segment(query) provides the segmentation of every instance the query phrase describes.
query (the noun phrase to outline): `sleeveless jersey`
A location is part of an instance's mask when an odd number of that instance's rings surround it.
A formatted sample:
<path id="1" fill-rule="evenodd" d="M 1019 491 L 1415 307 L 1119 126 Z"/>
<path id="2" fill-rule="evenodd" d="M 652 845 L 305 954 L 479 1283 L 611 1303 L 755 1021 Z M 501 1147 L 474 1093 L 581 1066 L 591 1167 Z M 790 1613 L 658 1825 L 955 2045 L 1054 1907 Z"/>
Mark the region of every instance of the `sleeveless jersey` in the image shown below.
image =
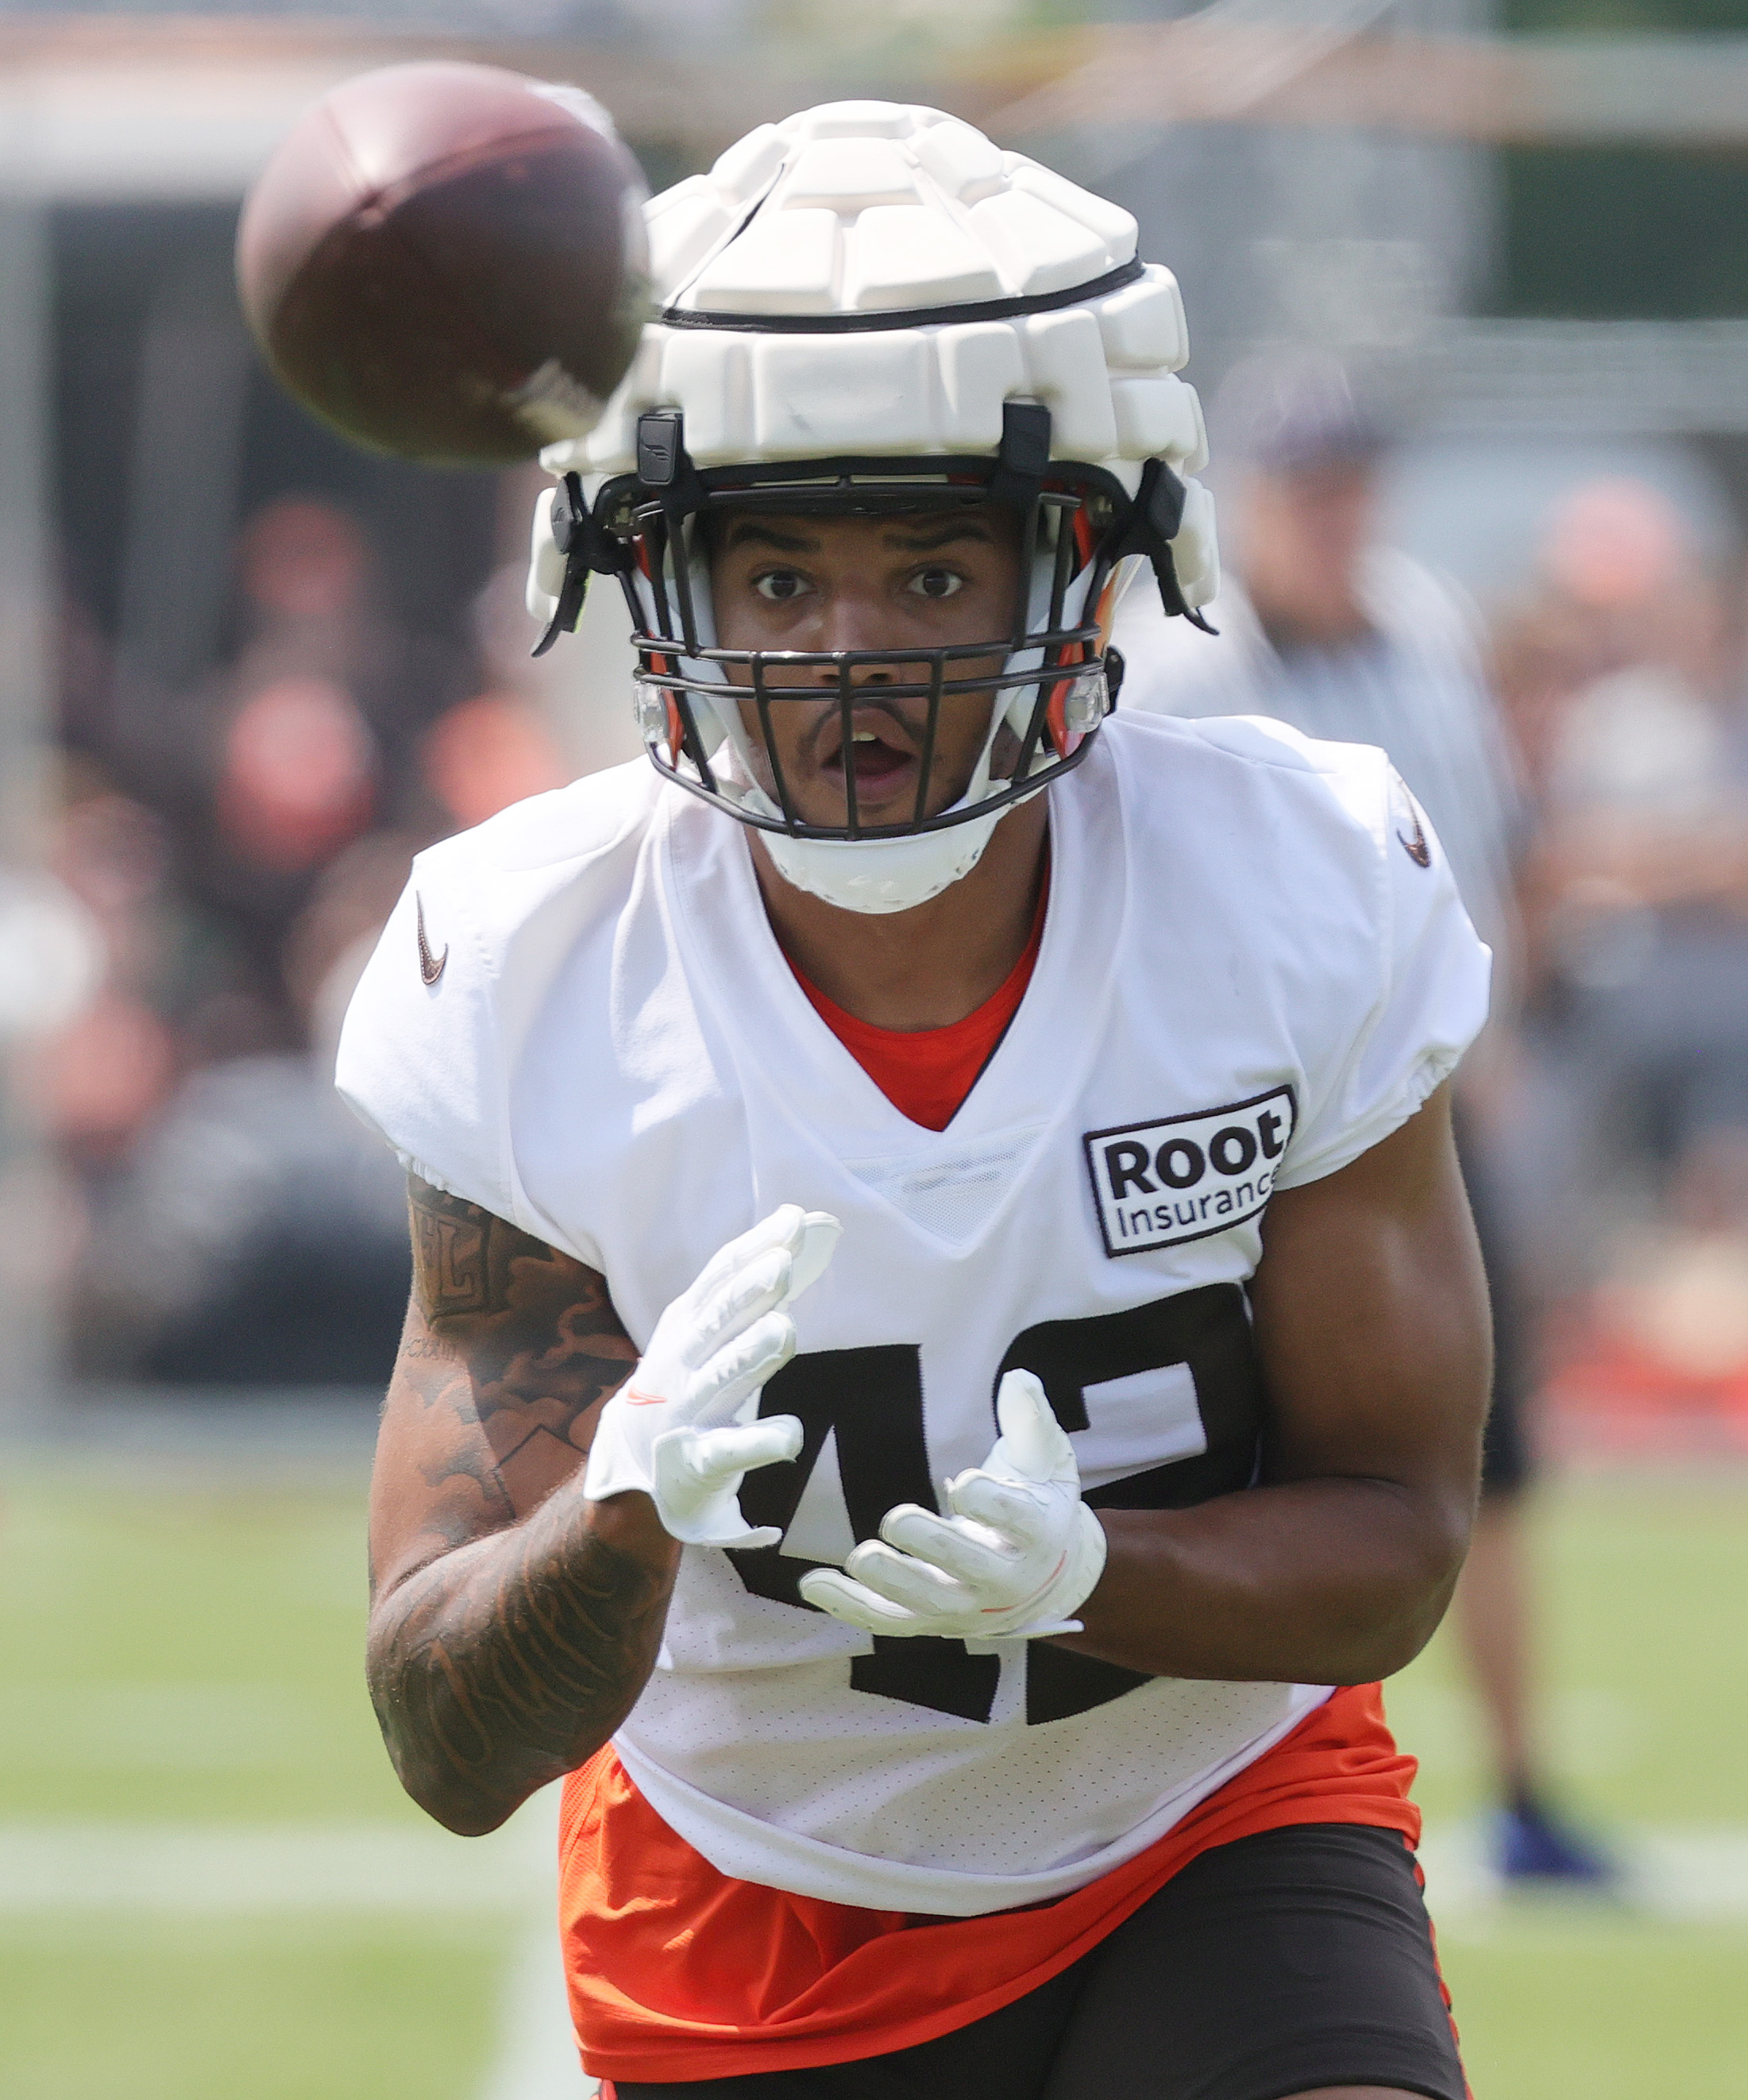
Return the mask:
<path id="1" fill-rule="evenodd" d="M 627 1774 L 662 1819 L 724 1875 L 868 1909 L 962 1917 L 1055 1899 L 1133 1858 L 1328 1696 L 1328 1687 L 1154 1679 L 1049 1644 L 867 1638 L 802 1604 L 797 1576 L 843 1558 L 900 1501 L 938 1507 L 937 1483 L 988 1456 L 1000 1376 L 1031 1368 L 1074 1442 L 1092 1505 L 1177 1508 L 1253 1481 L 1265 1407 L 1245 1299 L 1270 1193 L 1335 1171 L 1402 1123 L 1450 1072 L 1485 1017 L 1487 964 L 1431 830 L 1375 749 L 1318 743 L 1260 719 L 1186 722 L 1118 716 L 1083 765 L 1050 790 L 1052 862 L 1046 929 L 1030 986 L 991 1061 L 945 1131 L 922 1129 L 889 1103 L 810 1006 L 769 929 L 742 829 L 635 765 L 535 799 L 424 854 L 355 997 L 339 1057 L 341 1088 L 414 1171 L 599 1268 L 635 1342 L 722 1243 L 784 1202 L 833 1211 L 845 1225 L 833 1265 L 796 1308 L 800 1353 L 763 1390 L 758 1411 L 801 1418 L 801 1457 L 748 1476 L 740 1499 L 749 1523 L 782 1529 L 774 1549 L 685 1549 L 658 1665 L 614 1745 Z"/>

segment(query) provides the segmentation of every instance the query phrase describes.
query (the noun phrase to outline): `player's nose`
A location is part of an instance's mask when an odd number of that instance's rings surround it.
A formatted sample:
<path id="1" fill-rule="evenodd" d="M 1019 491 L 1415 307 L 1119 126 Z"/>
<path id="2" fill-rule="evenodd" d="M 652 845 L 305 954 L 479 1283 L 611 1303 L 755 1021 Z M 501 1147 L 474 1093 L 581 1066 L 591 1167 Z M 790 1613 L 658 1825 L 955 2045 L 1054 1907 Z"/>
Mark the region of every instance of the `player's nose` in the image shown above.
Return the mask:
<path id="1" fill-rule="evenodd" d="M 883 687 L 896 684 L 906 674 L 898 664 L 871 661 L 854 664 L 850 667 L 848 675 L 850 685 L 858 690 L 872 686 Z M 814 682 L 824 691 L 836 692 L 840 687 L 840 673 L 832 666 L 817 666 Z M 841 649 L 844 645 L 832 645 Z"/>
<path id="2" fill-rule="evenodd" d="M 864 658 L 849 667 L 849 680 L 856 686 L 888 686 L 901 682 L 906 674 L 902 663 L 881 660 L 877 652 L 891 644 L 889 612 L 882 619 L 882 609 L 871 597 L 853 590 L 834 592 L 823 614 L 820 646 L 823 651 Z M 823 688 L 837 689 L 841 673 L 832 665 L 817 666 L 814 682 Z"/>

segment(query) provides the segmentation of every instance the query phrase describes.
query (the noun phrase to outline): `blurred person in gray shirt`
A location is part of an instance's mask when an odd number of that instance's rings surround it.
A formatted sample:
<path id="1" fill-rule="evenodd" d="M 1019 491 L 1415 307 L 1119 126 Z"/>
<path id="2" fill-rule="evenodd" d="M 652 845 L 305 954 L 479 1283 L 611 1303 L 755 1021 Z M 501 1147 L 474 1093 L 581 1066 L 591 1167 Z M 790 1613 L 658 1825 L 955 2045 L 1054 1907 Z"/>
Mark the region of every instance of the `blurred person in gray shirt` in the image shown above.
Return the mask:
<path id="1" fill-rule="evenodd" d="M 1312 737 L 1383 747 L 1425 810 L 1448 854 L 1472 919 L 1502 965 L 1508 951 L 1516 800 L 1509 753 L 1485 675 L 1477 613 L 1449 583 L 1402 552 L 1374 542 L 1379 439 L 1358 412 L 1339 367 L 1309 361 L 1241 368 L 1222 392 L 1231 409 L 1228 452 L 1243 456 L 1242 483 L 1222 515 L 1234 518 L 1238 577 L 1228 574 L 1211 615 L 1220 632 L 1213 640 L 1166 617 L 1145 592 L 1132 592 L 1118 612 L 1115 642 L 1132 641 L 1120 704 L 1189 718 L 1256 712 L 1284 721 Z"/>
<path id="2" fill-rule="evenodd" d="M 1432 820 L 1473 922 L 1495 952 L 1495 1014 L 1511 1004 L 1513 868 L 1519 805 L 1508 751 L 1485 673 L 1476 615 L 1452 586 L 1406 554 L 1375 541 L 1379 438 L 1357 408 L 1344 373 L 1331 360 L 1300 358 L 1256 362 L 1235 372 L 1221 395 L 1223 456 L 1235 465 L 1238 483 L 1226 503 L 1240 580 L 1228 577 L 1211 612 L 1220 633 L 1213 640 L 1163 615 L 1152 593 L 1134 591 L 1118 610 L 1113 641 L 1134 669 L 1121 689 L 1121 705 L 1182 717 L 1266 714 L 1318 739 L 1381 746 Z M 1477 1141 L 1472 1105 L 1463 1157 L 1494 1302 L 1497 1362 L 1479 1519 L 1459 1599 L 1459 1621 L 1487 1720 L 1501 1796 L 1497 1860 L 1507 1878 L 1598 1882 L 1612 1875 L 1610 1862 L 1552 1811 L 1534 1737 L 1523 1497 L 1531 1469 L 1521 1419 L 1527 1379 L 1519 1294 L 1485 1148 Z"/>

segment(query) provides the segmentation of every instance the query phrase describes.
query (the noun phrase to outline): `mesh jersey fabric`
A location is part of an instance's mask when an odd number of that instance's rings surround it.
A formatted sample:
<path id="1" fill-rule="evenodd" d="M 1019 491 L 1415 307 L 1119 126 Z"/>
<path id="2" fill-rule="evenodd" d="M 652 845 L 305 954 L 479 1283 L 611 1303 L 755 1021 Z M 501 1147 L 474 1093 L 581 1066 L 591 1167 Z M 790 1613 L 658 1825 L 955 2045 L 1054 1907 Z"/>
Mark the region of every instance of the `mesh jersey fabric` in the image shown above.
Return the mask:
<path id="1" fill-rule="evenodd" d="M 599 1268 L 634 1342 L 722 1242 L 779 1201 L 832 1211 L 845 1220 L 840 1257 L 797 1311 L 800 1349 L 764 1398 L 809 1423 L 802 1458 L 748 1477 L 743 1502 L 783 1536 L 764 1555 L 685 1551 L 657 1665 L 614 1747 L 642 1798 L 722 1875 L 837 1905 L 958 1918 L 1053 1901 L 1122 1868 L 1291 1732 L 1329 1688 L 1136 1679 L 1043 1642 L 986 1656 L 956 1643 L 873 1643 L 796 1600 L 801 1569 L 841 1561 L 896 1502 L 933 1500 L 942 1476 L 985 1461 L 993 1437 L 992 1389 L 1004 1362 L 1042 1363 L 1062 1392 L 1088 1498 L 1155 1507 L 1243 1489 L 1252 1476 L 1262 1417 L 1242 1292 L 1259 1259 L 1267 1192 L 1331 1173 L 1406 1120 L 1453 1065 L 1485 1012 L 1485 964 L 1436 845 L 1397 819 L 1381 752 L 1309 743 L 1284 726 L 1116 717 L 1051 797 L 1051 901 L 1030 991 L 947 1131 L 908 1122 L 835 1037 L 797 984 L 763 913 L 744 832 L 635 769 L 540 798 L 426 854 L 354 1000 L 341 1058 L 343 1088 L 423 1174 Z M 434 986 L 419 971 L 420 914 L 448 966 Z"/>
<path id="2" fill-rule="evenodd" d="M 797 981 L 815 1011 L 889 1101 L 909 1119 L 933 1132 L 944 1131 L 969 1094 L 1011 1021 L 1031 981 L 1043 937 L 1048 887 L 1040 894 L 1027 945 L 1006 978 L 991 997 L 956 1024 L 919 1030 L 898 1030 L 863 1021 L 830 1000 L 792 963 Z"/>
<path id="3" fill-rule="evenodd" d="M 586 2068 L 594 2075 L 633 2081 L 692 2080 L 845 2062 L 903 2049 L 986 2016 L 1043 1984 L 1098 1943 L 1193 1859 L 1214 1846 L 1292 1824 L 1352 1822 L 1393 1830 L 1418 1845 L 1421 1819 L 1409 1795 L 1415 1761 L 1397 1749 L 1384 1718 L 1379 1686 L 1340 1689 L 1280 1742 L 1204 1800 L 1165 1836 L 1110 1873 L 1053 1903 L 968 1918 L 926 1917 L 837 1905 L 722 1875 L 660 1819 L 608 1746 L 566 1780 L 560 1824 L 560 1924 L 570 1999 Z"/>
<path id="4" fill-rule="evenodd" d="M 589 2072 L 627 2081 L 725 2077 L 887 2054 L 985 2017 L 1071 1965 L 1203 1851 L 1289 1823 L 1355 1821 L 1398 1829 L 1411 1845 L 1418 1838 L 1418 1813 L 1407 1798 L 1412 1764 L 1395 1749 L 1374 1686 L 1340 1694 L 1125 1868 L 1057 1904 L 966 1921 L 943 1963 L 941 1921 L 813 1900 L 722 1876 L 654 1814 L 608 1748 L 567 1785 L 563 1816 L 562 1905 L 567 1983 Z M 814 1008 L 897 1108 L 928 1129 L 943 1130 L 972 1088 L 1026 993 L 1043 937 L 1044 895 L 1025 950 L 995 994 L 956 1025 L 903 1032 L 859 1021 L 795 971 Z M 636 1864 L 638 1896 L 620 1903 L 607 1847 Z M 688 1970 L 680 2014 L 671 1997 L 676 1955 Z"/>

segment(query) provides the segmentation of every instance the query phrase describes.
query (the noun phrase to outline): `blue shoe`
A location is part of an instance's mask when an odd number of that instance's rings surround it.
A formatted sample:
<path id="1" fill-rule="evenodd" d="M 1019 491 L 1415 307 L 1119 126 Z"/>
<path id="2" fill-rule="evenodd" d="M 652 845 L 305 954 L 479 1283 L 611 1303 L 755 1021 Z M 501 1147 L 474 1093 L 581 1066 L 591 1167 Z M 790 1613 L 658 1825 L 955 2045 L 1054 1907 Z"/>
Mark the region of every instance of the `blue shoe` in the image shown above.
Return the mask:
<path id="1" fill-rule="evenodd" d="M 1532 1797 L 1523 1796 L 1499 1814 L 1495 1827 L 1495 1859 L 1499 1874 L 1509 1884 L 1554 1884 L 1604 1892 L 1617 1886 L 1621 1874 L 1618 1864 L 1600 1845 L 1581 1834 Z"/>

